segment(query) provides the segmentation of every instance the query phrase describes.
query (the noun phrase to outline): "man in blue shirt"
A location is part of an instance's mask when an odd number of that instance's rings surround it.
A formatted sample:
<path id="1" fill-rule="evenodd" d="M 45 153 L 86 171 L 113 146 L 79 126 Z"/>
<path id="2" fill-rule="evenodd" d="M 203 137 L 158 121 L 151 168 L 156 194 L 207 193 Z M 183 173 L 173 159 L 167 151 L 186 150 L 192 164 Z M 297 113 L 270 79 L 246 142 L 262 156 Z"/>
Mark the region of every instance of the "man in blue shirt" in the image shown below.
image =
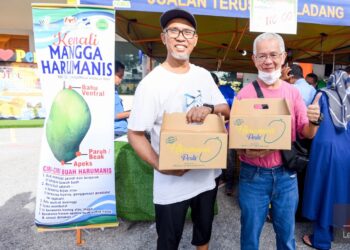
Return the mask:
<path id="1" fill-rule="evenodd" d="M 316 91 L 314 87 L 310 85 L 306 81 L 303 77 L 303 72 L 302 68 L 298 65 L 296 64 L 292 64 L 294 65 L 291 65 L 289 73 L 288 72 L 289 80 L 288 78 L 289 83 L 293 84 L 293 86 L 297 88 L 301 94 L 303 99 L 306 106 L 309 106 L 312 102 L 316 93 Z"/>
<path id="2" fill-rule="evenodd" d="M 313 73 L 310 73 L 306 75 L 305 80 L 312 86 L 316 89 L 318 89 L 318 77 L 317 75 Z"/>
<path id="3" fill-rule="evenodd" d="M 225 182 L 226 182 L 225 187 L 225 191 L 226 195 L 231 196 L 233 196 L 234 192 L 233 188 L 234 184 L 234 170 L 236 162 L 237 155 L 235 150 L 233 149 L 228 149 L 227 160 L 227 168 L 222 170 L 224 171 L 223 172 L 221 176 L 221 180 Z M 211 74 L 217 86 L 227 102 L 231 110 L 234 98 L 236 95 L 235 91 L 234 91 L 230 85 L 220 85 L 220 81 L 218 77 L 215 73 L 211 72 Z M 226 123 L 226 127 L 228 131 L 229 128 L 229 123 Z"/>
<path id="4" fill-rule="evenodd" d="M 307 107 L 311 104 L 316 94 L 316 89 L 306 81 L 303 77 L 303 71 L 300 66 L 296 64 L 292 64 L 291 67 L 284 67 L 282 70 L 282 79 L 288 82 L 298 89 L 302 97 L 304 102 Z M 303 199 L 304 181 L 306 173 L 305 168 L 303 171 L 298 173 L 298 183 L 299 201 L 302 201 Z M 300 222 L 306 221 L 302 216 L 302 202 L 299 202 L 296 213 L 296 220 Z M 297 138 L 297 139 L 304 149 L 310 150 L 311 140 L 307 139 L 303 139 Z M 307 75 L 310 76 L 310 74 Z"/>
<path id="5" fill-rule="evenodd" d="M 117 61 L 115 63 L 115 112 L 114 125 L 114 129 L 115 137 L 118 137 L 123 135 L 127 133 L 127 120 L 126 120 L 129 116 L 130 112 L 128 111 L 124 112 L 124 109 L 122 101 L 118 93 L 118 87 L 121 83 L 124 76 L 124 73 L 125 67 L 121 62 Z"/>

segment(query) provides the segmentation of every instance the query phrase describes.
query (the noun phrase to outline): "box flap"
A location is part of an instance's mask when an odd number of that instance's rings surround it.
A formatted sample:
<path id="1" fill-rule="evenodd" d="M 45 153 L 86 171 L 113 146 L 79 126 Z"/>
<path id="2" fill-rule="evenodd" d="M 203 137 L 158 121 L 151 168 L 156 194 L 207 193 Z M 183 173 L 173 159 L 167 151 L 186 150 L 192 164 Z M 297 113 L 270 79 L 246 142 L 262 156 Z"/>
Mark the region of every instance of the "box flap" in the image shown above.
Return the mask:
<path id="1" fill-rule="evenodd" d="M 254 98 L 250 99 L 246 99 L 240 100 L 235 99 L 233 105 L 231 112 L 231 116 L 232 114 L 245 115 L 290 115 L 290 111 L 288 103 L 286 99 L 276 98 Z M 262 105 L 264 104 L 268 105 L 268 109 L 262 109 L 261 105 Z"/>
<path id="2" fill-rule="evenodd" d="M 187 123 L 186 117 L 186 113 L 164 113 L 162 127 L 162 131 L 174 130 L 184 132 L 219 132 L 226 133 L 226 130 L 223 116 L 214 114 L 209 114 L 205 119 L 203 123 Z"/>

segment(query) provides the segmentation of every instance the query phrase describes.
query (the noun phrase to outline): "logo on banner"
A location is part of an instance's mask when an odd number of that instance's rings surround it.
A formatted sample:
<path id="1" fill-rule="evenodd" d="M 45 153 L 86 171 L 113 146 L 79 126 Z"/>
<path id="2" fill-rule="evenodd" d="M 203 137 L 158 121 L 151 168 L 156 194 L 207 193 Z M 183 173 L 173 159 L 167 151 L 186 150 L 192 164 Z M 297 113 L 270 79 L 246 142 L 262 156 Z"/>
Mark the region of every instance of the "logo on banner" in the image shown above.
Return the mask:
<path id="1" fill-rule="evenodd" d="M 64 18 L 64 24 L 67 25 L 73 25 L 77 23 L 77 18 L 72 16 L 68 16 Z"/>
<path id="2" fill-rule="evenodd" d="M 51 17 L 49 16 L 45 16 L 44 18 L 39 20 L 39 22 L 40 26 L 48 28 L 47 27 L 49 26 Z"/>
<path id="3" fill-rule="evenodd" d="M 114 0 L 113 3 L 113 7 L 122 8 L 131 8 L 131 1 L 129 0 Z"/>

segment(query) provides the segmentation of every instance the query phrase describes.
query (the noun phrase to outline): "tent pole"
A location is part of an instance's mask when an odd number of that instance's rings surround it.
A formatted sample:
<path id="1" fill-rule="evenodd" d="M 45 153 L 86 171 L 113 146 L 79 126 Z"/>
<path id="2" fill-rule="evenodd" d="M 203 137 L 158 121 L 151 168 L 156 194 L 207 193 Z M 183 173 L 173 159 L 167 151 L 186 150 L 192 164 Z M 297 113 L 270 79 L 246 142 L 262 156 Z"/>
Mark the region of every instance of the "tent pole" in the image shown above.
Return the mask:
<path id="1" fill-rule="evenodd" d="M 216 71 L 219 71 L 221 66 L 222 61 L 223 60 L 219 59 L 218 58 L 217 67 Z"/>
<path id="2" fill-rule="evenodd" d="M 241 35 L 236 45 L 235 49 L 236 51 L 238 47 L 243 37 L 243 36 L 245 33 L 249 24 L 249 20 L 246 24 L 246 25 L 242 33 L 241 34 Z"/>
<path id="3" fill-rule="evenodd" d="M 236 34 L 234 31 L 233 34 L 232 34 L 230 42 L 227 48 L 224 56 L 222 60 L 223 61 L 225 61 L 229 51 L 236 36 Z M 238 25 L 237 19 L 236 20 L 236 29 Z"/>

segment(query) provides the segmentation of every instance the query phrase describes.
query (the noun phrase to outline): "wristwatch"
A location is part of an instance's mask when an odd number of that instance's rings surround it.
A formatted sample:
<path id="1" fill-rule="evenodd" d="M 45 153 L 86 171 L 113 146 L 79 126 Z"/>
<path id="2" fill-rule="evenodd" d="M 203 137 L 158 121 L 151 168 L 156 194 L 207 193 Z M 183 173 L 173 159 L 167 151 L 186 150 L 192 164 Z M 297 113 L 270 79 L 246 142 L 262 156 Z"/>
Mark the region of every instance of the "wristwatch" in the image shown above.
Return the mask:
<path id="1" fill-rule="evenodd" d="M 210 108 L 211 110 L 211 114 L 215 113 L 214 112 L 214 105 L 210 104 L 208 104 L 204 103 L 203 106 L 206 107 Z"/>
<path id="2" fill-rule="evenodd" d="M 320 115 L 317 121 L 310 121 L 310 123 L 316 126 L 319 126 L 320 124 L 323 120 L 323 115 L 321 112 Z"/>

